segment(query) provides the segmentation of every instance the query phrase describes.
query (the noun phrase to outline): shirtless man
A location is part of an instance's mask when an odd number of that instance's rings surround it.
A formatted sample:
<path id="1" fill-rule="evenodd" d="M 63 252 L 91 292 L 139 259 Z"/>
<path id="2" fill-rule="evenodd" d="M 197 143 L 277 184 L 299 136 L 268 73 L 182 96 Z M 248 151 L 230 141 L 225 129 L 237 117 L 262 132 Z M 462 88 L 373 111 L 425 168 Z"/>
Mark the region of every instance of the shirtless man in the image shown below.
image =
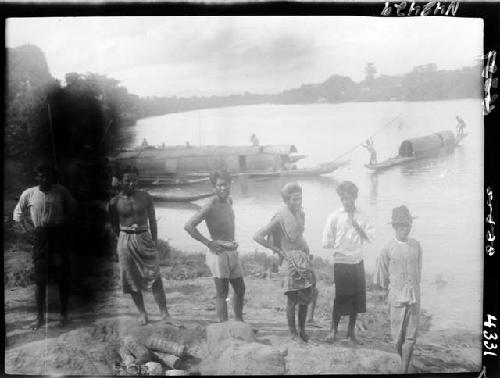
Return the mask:
<path id="1" fill-rule="evenodd" d="M 214 278 L 216 289 L 216 310 L 220 323 L 228 320 L 227 304 L 226 300 L 230 282 L 234 291 L 233 309 L 236 320 L 243 321 L 243 310 L 245 286 L 237 249 L 238 245 L 234 239 L 235 232 L 234 215 L 230 196 L 231 178 L 227 172 L 217 171 L 211 175 L 210 180 L 217 194 L 187 222 L 184 228 L 191 237 L 205 245 L 208 249 L 206 262 Z M 210 240 L 200 233 L 197 227 L 204 220 L 210 235 Z"/>
<path id="2" fill-rule="evenodd" d="M 138 174 L 137 168 L 128 166 L 121 172 L 120 193 L 110 200 L 109 209 L 113 231 L 118 238 L 117 251 L 119 258 L 122 288 L 125 294 L 130 293 L 134 302 L 140 313 L 140 324 L 147 325 L 148 319 L 143 300 L 142 291 L 152 289 L 153 295 L 163 318 L 167 323 L 177 326 L 181 324 L 172 318 L 167 311 L 166 299 L 159 268 L 159 257 L 157 249 L 157 226 L 153 201 L 150 195 L 144 191 L 137 190 Z"/>

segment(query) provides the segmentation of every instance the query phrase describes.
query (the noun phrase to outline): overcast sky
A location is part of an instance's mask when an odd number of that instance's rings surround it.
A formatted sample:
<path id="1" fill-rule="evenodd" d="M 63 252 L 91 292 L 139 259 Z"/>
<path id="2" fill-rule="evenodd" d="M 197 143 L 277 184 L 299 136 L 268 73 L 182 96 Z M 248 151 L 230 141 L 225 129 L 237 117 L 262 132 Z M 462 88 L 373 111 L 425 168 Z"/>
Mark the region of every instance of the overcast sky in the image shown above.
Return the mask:
<path id="1" fill-rule="evenodd" d="M 306 83 L 319 83 L 334 74 L 349 76 L 356 81 L 364 79 L 366 63 L 373 62 L 379 74 L 388 75 L 406 73 L 415 66 L 432 62 L 442 69 L 455 69 L 470 65 L 482 54 L 483 34 L 482 20 L 453 17 L 408 17 L 394 18 L 372 17 L 323 17 L 267 17 L 81 17 L 8 19 L 6 26 L 6 47 L 16 47 L 27 43 L 37 45 L 45 52 L 51 75 L 62 80 L 67 72 L 97 72 L 118 79 L 130 92 L 143 96 L 175 95 L 180 96 L 241 93 L 247 91 L 254 93 L 274 93 Z"/>

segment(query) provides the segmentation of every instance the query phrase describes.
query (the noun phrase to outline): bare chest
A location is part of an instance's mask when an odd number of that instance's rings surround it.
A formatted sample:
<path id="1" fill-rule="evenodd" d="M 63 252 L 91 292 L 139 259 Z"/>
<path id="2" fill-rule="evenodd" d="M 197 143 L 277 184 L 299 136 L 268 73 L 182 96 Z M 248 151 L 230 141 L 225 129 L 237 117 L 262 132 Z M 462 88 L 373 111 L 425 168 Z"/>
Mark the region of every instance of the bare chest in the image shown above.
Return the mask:
<path id="1" fill-rule="evenodd" d="M 129 217 L 133 215 L 140 214 L 144 213 L 147 208 L 146 200 L 145 202 L 142 198 L 132 197 L 127 197 L 123 196 L 117 201 L 116 207 L 118 214 L 122 217 Z"/>

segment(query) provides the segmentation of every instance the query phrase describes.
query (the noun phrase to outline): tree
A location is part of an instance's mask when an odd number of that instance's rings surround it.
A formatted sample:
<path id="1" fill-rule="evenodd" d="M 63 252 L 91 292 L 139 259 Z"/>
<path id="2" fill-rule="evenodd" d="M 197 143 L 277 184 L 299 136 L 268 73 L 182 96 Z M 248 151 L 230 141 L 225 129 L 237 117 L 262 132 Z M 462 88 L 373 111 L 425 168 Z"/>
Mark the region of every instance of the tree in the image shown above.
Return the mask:
<path id="1" fill-rule="evenodd" d="M 365 68 L 365 79 L 368 83 L 372 83 L 373 82 L 375 78 L 375 74 L 377 73 L 374 63 L 369 63 L 368 62 Z"/>

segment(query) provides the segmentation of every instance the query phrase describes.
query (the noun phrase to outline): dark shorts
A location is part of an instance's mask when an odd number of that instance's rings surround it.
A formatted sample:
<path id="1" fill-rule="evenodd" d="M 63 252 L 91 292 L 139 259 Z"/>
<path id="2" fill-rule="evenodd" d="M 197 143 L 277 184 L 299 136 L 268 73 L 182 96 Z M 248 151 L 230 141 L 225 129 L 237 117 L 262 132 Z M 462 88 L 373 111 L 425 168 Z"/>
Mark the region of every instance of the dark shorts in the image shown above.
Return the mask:
<path id="1" fill-rule="evenodd" d="M 35 279 L 35 283 L 46 283 L 51 277 L 58 281 L 64 281 L 68 278 L 69 272 L 69 252 L 66 247 L 68 231 L 66 227 L 52 227 L 48 228 L 34 228 L 33 260 Z"/>
<path id="2" fill-rule="evenodd" d="M 366 312 L 366 286 L 363 260 L 359 264 L 350 264 L 334 263 L 334 272 L 335 292 L 334 307 L 337 314 L 342 315 L 348 315 L 356 313 L 362 313 Z"/>
<path id="3" fill-rule="evenodd" d="M 303 305 L 308 305 L 312 300 L 313 287 L 312 286 L 307 288 L 297 290 L 289 291 L 285 293 L 290 301 L 294 304 Z"/>

